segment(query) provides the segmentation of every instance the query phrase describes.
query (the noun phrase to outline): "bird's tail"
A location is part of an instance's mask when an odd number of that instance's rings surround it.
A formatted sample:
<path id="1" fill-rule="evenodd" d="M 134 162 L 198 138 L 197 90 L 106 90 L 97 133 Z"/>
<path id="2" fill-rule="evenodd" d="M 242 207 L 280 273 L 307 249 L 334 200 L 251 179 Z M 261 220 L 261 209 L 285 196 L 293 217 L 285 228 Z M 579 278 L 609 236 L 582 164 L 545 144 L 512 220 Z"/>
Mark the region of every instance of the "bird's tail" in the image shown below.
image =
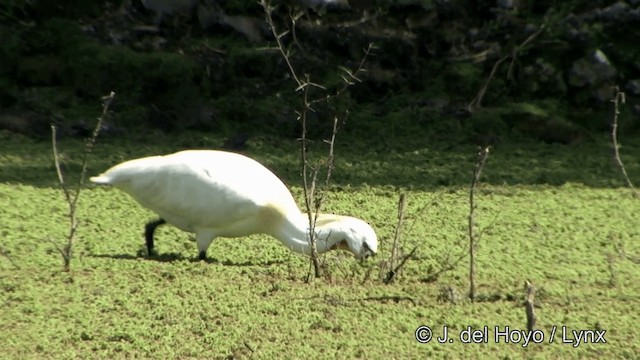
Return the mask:
<path id="1" fill-rule="evenodd" d="M 100 175 L 92 177 L 90 177 L 90 181 L 97 184 L 106 185 L 111 184 L 111 179 L 103 174 Z"/>

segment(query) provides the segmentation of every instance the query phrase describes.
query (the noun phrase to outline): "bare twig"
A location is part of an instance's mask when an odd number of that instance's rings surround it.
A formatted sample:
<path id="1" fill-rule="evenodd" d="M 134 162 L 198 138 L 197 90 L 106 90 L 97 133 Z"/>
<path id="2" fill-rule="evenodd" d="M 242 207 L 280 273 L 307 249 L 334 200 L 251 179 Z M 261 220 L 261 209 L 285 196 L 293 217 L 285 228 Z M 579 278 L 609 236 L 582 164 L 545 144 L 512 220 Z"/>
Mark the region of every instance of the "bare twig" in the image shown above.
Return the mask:
<path id="1" fill-rule="evenodd" d="M 408 296 L 398 295 L 389 295 L 373 296 L 361 298 L 354 298 L 346 299 L 332 295 L 326 294 L 325 293 L 324 300 L 325 301 L 333 306 L 344 306 L 351 302 L 360 303 L 363 301 L 375 301 L 385 303 L 392 301 L 396 303 L 403 301 L 407 301 L 413 304 L 413 305 L 417 305 L 417 301 L 413 298 Z M 301 297 L 291 299 L 293 300 L 300 300 L 306 302 L 310 300 L 317 301 L 319 297 L 315 295 L 310 297 Z"/>
<path id="2" fill-rule="evenodd" d="M 395 231 L 394 235 L 394 239 L 393 243 L 391 261 L 391 267 L 394 268 L 396 264 L 398 254 L 397 243 L 398 245 L 398 240 L 400 236 L 402 225 L 404 219 L 406 204 L 406 197 L 403 192 L 400 196 L 398 204 L 398 215 L 397 213 L 398 220 Z"/>
<path id="3" fill-rule="evenodd" d="M 611 138 L 614 156 L 615 161 L 622 173 L 628 186 L 632 191 L 635 197 L 640 197 L 640 193 L 636 190 L 627 173 L 624 165 L 620 156 L 619 149 L 619 145 L 617 137 L 618 122 L 618 118 L 620 113 L 619 109 L 621 104 L 625 104 L 626 100 L 625 93 L 620 91 L 618 86 L 614 86 L 615 93 L 614 97 L 611 101 L 613 104 L 613 114 L 611 127 L 612 129 L 611 134 Z"/>
<path id="4" fill-rule="evenodd" d="M 389 301 L 394 301 L 392 302 L 398 303 L 402 301 L 407 301 L 412 303 L 412 305 L 416 305 L 416 301 L 412 298 L 407 296 L 401 296 L 393 295 L 391 296 L 384 296 L 368 297 L 360 299 L 354 300 L 357 301 L 376 301 L 385 303 Z"/>
<path id="5" fill-rule="evenodd" d="M 266 17 L 266 19 L 272 33 L 273 34 L 277 44 L 277 48 L 280 52 L 288 67 L 290 73 L 299 87 L 303 86 L 302 81 L 298 77 L 297 73 L 294 68 L 289 59 L 290 52 L 286 51 L 281 39 L 288 34 L 288 30 L 279 34 L 275 27 L 275 23 L 272 17 L 272 13 L 275 8 L 272 6 L 268 0 L 261 0 L 259 4 L 263 7 Z"/>
<path id="6" fill-rule="evenodd" d="M 307 115 L 309 111 L 313 111 L 309 99 L 309 90 L 310 86 L 317 87 L 323 89 L 322 86 L 312 83 L 308 74 L 306 74 L 303 81 L 297 73 L 290 60 L 290 53 L 286 49 L 281 39 L 288 34 L 288 30 L 281 33 L 277 31 L 272 15 L 274 9 L 270 4 L 268 0 L 261 0 L 260 4 L 263 8 L 265 13 L 267 22 L 276 41 L 278 50 L 285 61 L 291 75 L 296 83 L 296 92 L 302 92 L 301 95 L 302 102 L 301 109 L 298 113 L 298 119 L 301 123 L 302 127 L 300 141 L 300 151 L 305 204 L 310 225 L 309 230 L 309 239 L 311 250 L 311 263 L 313 266 L 315 277 L 321 276 L 321 267 L 318 256 L 317 249 L 317 243 L 315 227 L 321 204 L 313 203 L 315 198 L 317 177 L 320 168 L 317 166 L 309 170 L 309 164 L 307 150 L 308 145 L 307 132 Z M 311 272 L 307 276 L 307 281 L 311 280 Z M 291 19 L 294 26 L 295 24 L 295 19 Z"/>
<path id="7" fill-rule="evenodd" d="M 512 58 L 507 74 L 507 78 L 512 81 L 513 78 L 513 70 L 515 66 L 515 63 L 519 55 L 520 51 L 537 37 L 545 30 L 545 26 L 543 23 L 536 31 L 527 37 L 524 42 L 517 46 L 512 50 Z"/>
<path id="8" fill-rule="evenodd" d="M 26 22 L 20 19 L 12 13 L 15 10 L 20 10 L 21 13 L 28 16 L 28 11 L 24 8 L 28 2 L 24 2 L 22 6 L 17 4 L 13 1 L 7 6 L 7 10 L 0 8 L 0 17 L 5 23 L 5 20 L 10 20 L 14 21 L 20 25 L 26 27 L 32 27 L 35 25 L 35 21 Z"/>
<path id="9" fill-rule="evenodd" d="M 414 248 L 408 255 L 404 256 L 399 265 L 395 266 L 395 262 L 397 262 L 397 251 L 396 238 L 394 235 L 394 245 L 392 249 L 392 261 L 387 262 L 385 261 L 381 262 L 381 274 L 387 268 L 391 268 L 387 272 L 385 276 L 381 276 L 383 282 L 388 283 L 396 276 L 398 271 L 413 254 L 418 250 L 419 250 L 423 243 L 421 243 Z M 452 270 L 466 257 L 467 253 L 466 248 L 452 261 L 449 261 L 451 247 L 447 247 L 447 252 L 443 259 L 441 268 L 429 274 L 425 277 L 421 279 L 421 282 L 433 282 L 444 272 Z M 442 196 L 442 192 L 440 195 L 430 201 L 423 204 L 415 213 L 420 215 L 414 218 L 407 231 L 403 231 L 407 234 L 410 234 L 421 216 L 428 212 L 430 206 L 438 202 Z M 399 221 L 396 229 L 396 233 L 399 233 L 401 224 L 405 220 L 404 209 L 405 205 L 403 199 L 400 199 L 399 204 Z"/>
<path id="10" fill-rule="evenodd" d="M 372 15 L 367 11 L 364 12 L 362 17 L 357 20 L 347 21 L 333 25 L 338 28 L 349 28 L 361 25 L 372 20 L 377 20 L 378 17 L 386 15 L 388 13 L 387 11 L 383 12 L 377 9 L 373 15 Z"/>
<path id="11" fill-rule="evenodd" d="M 443 265 L 437 270 L 430 273 L 419 281 L 429 283 L 436 281 L 443 273 L 454 270 L 468 255 L 468 249 L 462 244 L 464 240 L 460 239 L 454 246 L 462 249 L 460 251 L 456 256 L 453 256 L 453 247 L 448 247 L 440 262 Z M 475 242 L 478 243 L 484 231 L 494 225 L 498 217 L 497 215 L 488 226 L 482 228 L 475 236 Z"/>
<path id="12" fill-rule="evenodd" d="M 529 281 L 525 281 L 525 289 L 526 293 L 525 302 L 525 308 L 527 320 L 527 330 L 531 333 L 534 329 L 536 322 L 536 317 L 534 309 L 534 301 L 535 289 Z"/>
<path id="13" fill-rule="evenodd" d="M 393 267 L 388 273 L 386 279 L 385 277 L 384 283 L 387 284 L 391 283 L 395 278 L 395 277 L 401 268 L 405 265 L 406 261 L 414 255 L 419 246 L 415 246 L 408 254 L 404 256 L 397 266 Z"/>
<path id="14" fill-rule="evenodd" d="M 364 66 L 369 56 L 372 56 L 372 52 L 375 48 L 374 44 L 370 43 L 364 51 L 364 55 L 355 71 L 352 71 L 344 67 L 340 67 L 346 75 L 342 77 L 344 81 L 343 87 L 342 87 L 332 94 L 328 94 L 325 96 L 311 101 L 311 105 L 323 101 L 329 101 L 334 98 L 338 97 L 351 86 L 355 85 L 356 82 L 360 82 L 363 81 L 358 78 L 360 74 L 366 71 Z"/>
<path id="15" fill-rule="evenodd" d="M 298 11 L 298 12 L 294 14 L 293 12 L 293 8 L 290 8 L 289 16 L 291 21 L 291 32 L 293 41 L 304 56 L 308 56 L 305 50 L 299 42 L 297 37 L 296 28 L 297 21 L 304 15 L 304 11 Z"/>
<path id="16" fill-rule="evenodd" d="M 402 193 L 399 198 L 398 207 L 398 211 L 397 215 L 398 219 L 395 230 L 391 256 L 390 262 L 390 266 L 391 270 L 388 272 L 384 282 L 388 284 L 394 280 L 396 273 L 399 268 L 396 268 L 396 264 L 398 256 L 398 241 L 400 237 L 401 230 L 404 219 L 406 204 L 406 197 L 404 193 Z M 413 253 L 417 248 L 417 247 L 412 251 Z"/>
<path id="17" fill-rule="evenodd" d="M 449 261 L 445 262 L 445 265 L 438 270 L 430 274 L 424 278 L 419 281 L 429 283 L 436 281 L 441 274 L 445 272 L 453 270 L 467 255 L 466 250 L 463 250 L 455 260 L 450 262 Z"/>
<path id="18" fill-rule="evenodd" d="M 513 69 L 517 58 L 522 49 L 530 43 L 544 31 L 546 25 L 542 24 L 536 31 L 527 37 L 521 44 L 514 47 L 510 54 L 504 56 L 495 62 L 487 79 L 475 98 L 471 102 L 467 108 L 471 111 L 482 107 L 482 101 L 485 95 L 489 85 L 500 65 L 509 58 L 511 57 L 512 60 L 509 67 L 507 76 L 508 80 L 513 78 Z"/>
<path id="19" fill-rule="evenodd" d="M 612 288 L 616 287 L 617 283 L 617 274 L 615 270 L 615 264 L 618 257 L 616 254 L 608 254 L 607 259 L 606 257 L 608 267 L 609 275 L 609 282 L 608 284 L 610 288 Z"/>
<path id="20" fill-rule="evenodd" d="M 76 188 L 73 192 L 69 189 L 65 181 L 60 162 L 60 157 L 58 151 L 56 131 L 56 127 L 51 124 L 52 138 L 52 147 L 55 165 L 59 183 L 69 208 L 68 214 L 70 225 L 66 243 L 64 247 L 60 247 L 55 243 L 57 249 L 63 257 L 64 267 L 64 271 L 69 271 L 72 254 L 73 243 L 78 227 L 78 222 L 76 216 L 77 205 L 86 176 L 87 168 L 88 158 L 92 151 L 96 140 L 102 127 L 102 122 L 115 95 L 112 91 L 108 96 L 104 97 L 103 109 L 101 115 L 97 120 L 96 126 L 93 131 L 91 137 L 86 140 L 82 158 L 80 178 Z"/>
<path id="21" fill-rule="evenodd" d="M 246 348 L 252 353 L 256 352 L 255 351 L 255 348 L 249 343 L 245 341 L 243 343 Z"/>
<path id="22" fill-rule="evenodd" d="M 327 170 L 325 180 L 325 187 L 329 186 L 332 173 L 334 166 L 334 152 L 335 142 L 338 131 L 338 125 L 339 121 L 337 116 L 334 116 L 334 120 L 332 130 L 331 139 L 325 141 L 329 146 L 329 151 L 327 159 Z M 345 120 L 349 113 L 347 109 L 345 116 Z"/>
<path id="23" fill-rule="evenodd" d="M 482 101 L 490 83 L 500 65 L 512 55 L 506 55 L 498 60 L 494 64 L 490 73 L 483 86 L 477 95 L 468 106 L 469 110 L 472 111 L 476 109 L 482 107 Z"/>
<path id="24" fill-rule="evenodd" d="M 484 147 L 479 150 L 476 157 L 476 162 L 474 168 L 473 175 L 470 187 L 469 202 L 470 208 L 468 218 L 469 248 L 469 278 L 470 286 L 469 297 L 471 301 L 474 301 L 476 293 L 475 278 L 475 250 L 478 240 L 477 236 L 475 233 L 475 212 L 476 206 L 474 197 L 475 195 L 476 187 L 489 154 L 490 147 Z"/>
<path id="25" fill-rule="evenodd" d="M 307 117 L 309 111 L 315 112 L 312 105 L 322 100 L 327 100 L 338 95 L 348 87 L 359 81 L 357 74 L 363 71 L 364 62 L 370 51 L 371 46 L 367 50 L 364 58 L 355 72 L 343 69 L 347 75 L 345 77 L 345 87 L 332 95 L 328 95 L 316 100 L 310 100 L 310 87 L 326 91 L 325 87 L 310 80 L 310 76 L 305 73 L 303 78 L 296 70 L 291 61 L 291 53 L 286 49 L 282 40 L 290 31 L 279 32 L 276 28 L 272 15 L 274 8 L 268 0 L 260 0 L 260 4 L 265 12 L 266 20 L 276 41 L 277 49 L 287 65 L 289 72 L 296 84 L 295 92 L 300 94 L 302 102 L 301 109 L 297 112 L 297 116 L 302 126 L 300 152 L 305 202 L 309 223 L 309 240 L 311 248 L 311 262 L 314 269 L 315 277 L 319 277 L 321 273 L 321 265 L 318 258 L 317 247 L 317 235 L 315 231 L 317 221 L 322 205 L 323 194 L 317 191 L 317 181 L 322 163 L 318 162 L 315 166 L 311 166 L 308 158 Z M 333 169 L 334 151 L 334 146 L 338 128 L 338 118 L 334 117 L 331 140 L 326 141 L 329 145 L 329 154 L 324 164 L 327 168 L 324 186 L 328 187 Z M 300 18 L 300 14 L 290 14 L 292 39 L 302 51 L 301 45 L 297 43 L 297 37 L 295 33 L 296 22 Z M 312 277 L 308 272 L 307 281 Z"/>
<path id="26" fill-rule="evenodd" d="M 311 180 L 311 184 L 309 184 L 309 170 L 307 154 L 307 115 L 309 107 L 308 104 L 308 86 L 304 86 L 302 99 L 303 101 L 303 109 L 299 115 L 299 119 L 302 123 L 301 142 L 301 147 L 300 151 L 302 170 L 304 196 L 310 228 L 309 233 L 309 238 L 311 249 L 311 261 L 313 265 L 315 277 L 321 276 L 321 269 L 318 256 L 317 247 L 317 240 L 315 231 L 315 227 L 319 213 L 319 204 L 315 204 L 315 212 L 311 211 L 314 207 L 312 203 L 315 195 L 316 185 L 319 168 L 317 167 L 312 169 Z M 310 272 L 307 277 L 307 281 L 310 281 Z M 305 74 L 305 78 L 308 80 L 309 76 Z"/>

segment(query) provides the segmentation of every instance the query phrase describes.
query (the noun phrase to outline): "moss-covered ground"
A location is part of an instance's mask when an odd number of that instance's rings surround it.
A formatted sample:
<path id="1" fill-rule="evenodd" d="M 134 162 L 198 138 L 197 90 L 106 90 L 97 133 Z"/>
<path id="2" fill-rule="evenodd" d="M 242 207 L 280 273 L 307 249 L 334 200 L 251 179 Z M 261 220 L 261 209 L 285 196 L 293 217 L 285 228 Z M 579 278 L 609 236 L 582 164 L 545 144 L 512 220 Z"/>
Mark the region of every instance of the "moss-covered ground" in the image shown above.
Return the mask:
<path id="1" fill-rule="evenodd" d="M 0 358 L 14 359 L 131 358 L 271 359 L 282 358 L 408 359 L 423 358 L 635 358 L 640 351 L 639 308 L 640 200 L 632 197 L 612 163 L 605 137 L 570 146 L 526 142 L 494 145 L 477 194 L 476 220 L 482 233 L 477 258 L 478 303 L 467 302 L 468 260 L 429 282 L 423 280 L 464 249 L 467 239 L 468 189 L 476 150 L 471 145 L 454 146 L 417 140 L 412 143 L 359 145 L 342 138 L 336 148 L 336 165 L 333 184 L 325 197 L 324 211 L 363 217 L 375 227 L 380 239 L 380 254 L 362 266 L 342 252 L 325 256 L 328 276 L 305 284 L 309 261 L 285 249 L 275 239 L 258 235 L 240 239 L 217 239 L 209 250 L 211 262 L 196 261 L 196 247 L 191 235 L 166 226 L 157 235 L 158 258 L 144 256 L 142 225 L 154 215 L 117 190 L 87 185 L 81 193 L 77 215 L 80 222 L 70 272 L 62 272 L 62 260 L 52 241 L 62 246 L 68 229 L 67 206 L 58 187 L 49 142 L 4 135 L 0 144 L 0 303 Z M 203 134 L 193 133 L 175 137 L 159 137 L 152 141 L 101 139 L 89 161 L 90 176 L 122 160 L 187 148 L 216 147 L 223 140 Z M 284 179 L 302 205 L 296 142 L 254 137 L 245 152 L 266 164 Z M 494 343 L 494 328 L 526 329 L 523 301 L 525 279 L 536 285 L 537 326 L 546 336 L 542 344 Z M 419 244 L 416 254 L 409 259 L 393 285 L 382 284 L 397 219 L 397 200 L 402 192 L 407 194 L 406 220 L 400 243 L 404 254 Z M 59 144 L 69 182 L 75 181 L 82 142 L 65 140 Z M 640 139 L 623 139 L 622 153 L 631 178 L 640 180 Z M 574 339 L 571 330 L 605 330 L 606 343 L 572 345 L 562 341 L 562 326 L 569 330 L 564 340 Z M 430 326 L 438 337 L 446 325 L 453 343 L 419 343 L 413 336 L 417 327 Z M 463 344 L 457 335 L 469 326 L 476 330 L 488 325 L 490 339 L 480 344 Z M 558 329 L 553 343 L 549 337 L 554 326 Z"/>

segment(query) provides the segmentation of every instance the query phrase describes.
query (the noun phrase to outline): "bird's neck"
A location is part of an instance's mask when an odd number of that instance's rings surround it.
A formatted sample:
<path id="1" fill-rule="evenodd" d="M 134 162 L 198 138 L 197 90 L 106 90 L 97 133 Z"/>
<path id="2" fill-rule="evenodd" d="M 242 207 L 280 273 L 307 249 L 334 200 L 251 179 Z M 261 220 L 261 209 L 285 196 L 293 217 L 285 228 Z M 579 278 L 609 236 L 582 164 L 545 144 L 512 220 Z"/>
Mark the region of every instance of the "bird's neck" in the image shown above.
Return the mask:
<path id="1" fill-rule="evenodd" d="M 310 241 L 310 224 L 308 215 L 303 213 L 289 214 L 277 234 L 272 234 L 276 237 L 286 246 L 293 251 L 299 253 L 307 255 L 311 255 L 312 248 Z M 339 226 L 339 222 L 332 222 L 324 224 L 316 224 L 315 229 L 316 249 L 319 254 L 329 251 L 345 238 L 344 230 Z"/>

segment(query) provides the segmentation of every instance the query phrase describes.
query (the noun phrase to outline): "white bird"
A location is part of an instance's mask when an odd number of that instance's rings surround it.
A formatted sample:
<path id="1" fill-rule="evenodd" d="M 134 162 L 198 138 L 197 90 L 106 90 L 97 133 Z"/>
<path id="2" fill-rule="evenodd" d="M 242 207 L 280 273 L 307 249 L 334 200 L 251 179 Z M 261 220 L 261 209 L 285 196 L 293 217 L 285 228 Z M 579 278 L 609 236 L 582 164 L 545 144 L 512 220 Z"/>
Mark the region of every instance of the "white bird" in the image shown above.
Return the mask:
<path id="1" fill-rule="evenodd" d="M 235 238 L 260 233 L 268 234 L 278 239 L 291 250 L 307 255 L 311 255 L 309 216 L 301 212 L 287 187 L 275 174 L 258 162 L 241 154 L 211 150 L 187 150 L 168 155 L 148 157 L 127 161 L 111 168 L 99 176 L 91 177 L 91 181 L 98 184 L 111 185 L 129 194 L 140 204 L 158 214 L 160 218 L 146 224 L 145 235 L 148 254 L 153 254 L 153 234 L 157 226 L 168 223 L 184 231 L 195 233 L 200 259 L 206 259 L 206 252 L 215 237 Z M 372 227 L 364 221 L 355 217 L 319 213 L 315 228 L 317 253 L 338 249 L 351 251 L 357 259 L 362 260 L 377 252 L 378 242 L 376 234 Z"/>

